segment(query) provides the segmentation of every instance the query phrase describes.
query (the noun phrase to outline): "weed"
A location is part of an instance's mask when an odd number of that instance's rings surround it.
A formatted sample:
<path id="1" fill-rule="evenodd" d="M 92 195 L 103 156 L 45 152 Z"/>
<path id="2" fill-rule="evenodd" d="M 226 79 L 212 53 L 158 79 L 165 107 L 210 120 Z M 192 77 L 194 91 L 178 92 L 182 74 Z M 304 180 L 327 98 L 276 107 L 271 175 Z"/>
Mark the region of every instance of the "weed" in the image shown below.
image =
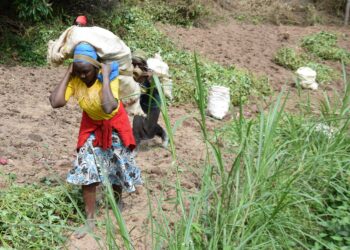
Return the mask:
<path id="1" fill-rule="evenodd" d="M 281 47 L 277 52 L 274 59 L 275 63 L 288 69 L 295 70 L 304 65 L 305 61 L 305 59 L 297 53 L 294 49 L 285 47 Z"/>
<path id="2" fill-rule="evenodd" d="M 328 84 L 334 81 L 335 80 L 340 79 L 340 73 L 333 69 L 325 65 L 317 63 L 312 62 L 308 62 L 306 65 L 306 66 L 311 68 L 317 72 L 317 77 L 316 81 L 319 83 L 324 84 Z"/>
<path id="3" fill-rule="evenodd" d="M 322 31 L 322 32 L 308 36 L 303 38 L 301 46 L 310 52 L 325 60 L 344 61 L 345 63 L 349 62 L 350 58 L 350 53 L 344 49 L 337 47 L 337 35 L 329 32 Z"/>
<path id="4" fill-rule="evenodd" d="M 81 221 L 75 211 L 75 208 L 64 191 L 68 187 L 47 187 L 36 185 L 19 186 L 13 185 L 0 193 L 0 245 L 11 247 L 15 249 L 53 249 L 56 245 L 57 248 L 66 241 L 67 237 L 65 233 L 77 223 Z M 68 189 L 74 197 L 73 189 Z"/>
<path id="5" fill-rule="evenodd" d="M 305 53 L 297 53 L 293 48 L 281 47 L 277 52 L 274 59 L 275 63 L 283 67 L 294 71 L 301 67 L 309 67 L 316 71 L 317 75 L 317 82 L 324 84 L 328 84 L 335 80 L 340 79 L 340 73 L 328 66 L 323 64 L 314 62 L 311 58 L 311 56 Z"/>

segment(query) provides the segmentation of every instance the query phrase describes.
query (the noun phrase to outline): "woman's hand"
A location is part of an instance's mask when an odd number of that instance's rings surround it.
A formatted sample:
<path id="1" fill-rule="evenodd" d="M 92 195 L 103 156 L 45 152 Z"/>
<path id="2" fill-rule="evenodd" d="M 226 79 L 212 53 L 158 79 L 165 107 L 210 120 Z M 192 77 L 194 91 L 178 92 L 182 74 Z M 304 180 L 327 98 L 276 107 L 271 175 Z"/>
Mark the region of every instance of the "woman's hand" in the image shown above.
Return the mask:
<path id="1" fill-rule="evenodd" d="M 111 66 L 107 64 L 101 64 L 102 66 L 103 83 L 102 90 L 102 107 L 105 113 L 110 114 L 118 107 L 118 101 L 114 97 L 111 90 L 110 81 L 109 77 L 110 77 L 111 70 Z"/>
<path id="2" fill-rule="evenodd" d="M 110 74 L 111 72 L 111 68 L 109 64 L 101 64 L 102 66 L 102 74 L 104 79 L 105 77 L 109 79 Z"/>
<path id="3" fill-rule="evenodd" d="M 73 74 L 73 64 L 70 64 L 64 77 L 61 81 L 52 92 L 49 98 L 50 103 L 53 108 L 59 108 L 64 106 L 67 102 L 65 99 L 65 93 L 70 79 Z"/>
<path id="4" fill-rule="evenodd" d="M 71 75 L 69 76 L 73 76 L 73 63 L 71 63 L 68 67 L 68 73 Z"/>

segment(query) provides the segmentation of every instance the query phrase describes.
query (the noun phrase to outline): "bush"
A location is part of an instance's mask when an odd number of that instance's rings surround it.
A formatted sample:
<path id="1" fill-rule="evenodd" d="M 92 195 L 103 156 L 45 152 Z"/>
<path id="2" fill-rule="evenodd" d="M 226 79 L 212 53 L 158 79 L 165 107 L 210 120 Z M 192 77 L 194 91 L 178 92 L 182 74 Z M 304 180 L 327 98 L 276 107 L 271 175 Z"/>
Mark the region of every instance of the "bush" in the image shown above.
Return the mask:
<path id="1" fill-rule="evenodd" d="M 308 36 L 303 38 L 301 46 L 310 52 L 314 54 L 323 59 L 328 60 L 340 61 L 349 62 L 350 58 L 350 53 L 344 49 L 338 47 L 337 42 L 337 35 L 332 33 L 322 31 L 322 32 Z"/>
<path id="2" fill-rule="evenodd" d="M 340 78 L 340 73 L 328 66 L 320 63 L 318 63 L 312 60 L 310 55 L 303 53 L 297 53 L 293 48 L 281 47 L 277 52 L 274 59 L 275 63 L 283 67 L 294 71 L 301 67 L 309 67 L 316 71 L 317 75 L 317 82 L 322 84 L 323 83 L 329 83 Z"/>
<path id="3" fill-rule="evenodd" d="M 146 12 L 152 17 L 152 20 L 167 23 L 178 25 L 189 26 L 196 24 L 200 18 L 206 14 L 207 12 L 203 5 L 202 5 L 200 1 L 196 0 L 189 0 L 167 1 L 152 0 L 150 1 L 146 1 L 144 4 Z"/>
<path id="4" fill-rule="evenodd" d="M 294 49 L 285 47 L 281 47 L 277 52 L 274 58 L 275 63 L 281 66 L 291 70 L 296 70 L 300 67 L 304 65 L 305 61 L 303 57 L 298 54 L 297 53 Z"/>
<path id="5" fill-rule="evenodd" d="M 313 62 L 308 62 L 306 65 L 306 66 L 311 68 L 317 72 L 317 77 L 316 79 L 318 83 L 324 84 L 328 84 L 335 80 L 336 80 L 340 78 L 340 73 L 335 70 L 325 65 Z"/>
<path id="6" fill-rule="evenodd" d="M 27 21 L 34 21 L 36 22 L 44 19 L 50 17 L 52 13 L 52 9 L 51 4 L 49 1 L 45 0 L 15 0 L 14 3 L 16 7 L 19 18 L 20 18 Z"/>

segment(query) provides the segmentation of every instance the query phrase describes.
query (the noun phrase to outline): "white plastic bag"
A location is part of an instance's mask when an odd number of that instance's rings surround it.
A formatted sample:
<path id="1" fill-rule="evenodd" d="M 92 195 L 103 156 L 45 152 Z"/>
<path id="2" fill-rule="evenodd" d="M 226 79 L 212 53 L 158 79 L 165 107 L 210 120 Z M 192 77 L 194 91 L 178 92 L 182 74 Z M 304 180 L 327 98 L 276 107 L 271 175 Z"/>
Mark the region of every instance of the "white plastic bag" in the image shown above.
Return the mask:
<path id="1" fill-rule="evenodd" d="M 162 84 L 164 93 L 166 97 L 167 97 L 171 100 L 173 98 L 172 93 L 172 81 L 170 77 L 169 71 L 169 67 L 163 60 L 159 53 L 156 53 L 154 57 L 147 59 L 147 64 L 150 69 L 154 72 L 154 74 L 158 76 Z"/>
<path id="2" fill-rule="evenodd" d="M 208 111 L 209 115 L 213 117 L 218 119 L 222 119 L 225 117 L 229 110 L 230 100 L 230 92 L 229 88 L 221 86 L 213 86 L 209 89 L 208 102 Z"/>
<path id="3" fill-rule="evenodd" d="M 300 67 L 296 72 L 296 74 L 301 86 L 306 89 L 318 90 L 318 84 L 316 81 L 316 71 L 308 67 Z"/>

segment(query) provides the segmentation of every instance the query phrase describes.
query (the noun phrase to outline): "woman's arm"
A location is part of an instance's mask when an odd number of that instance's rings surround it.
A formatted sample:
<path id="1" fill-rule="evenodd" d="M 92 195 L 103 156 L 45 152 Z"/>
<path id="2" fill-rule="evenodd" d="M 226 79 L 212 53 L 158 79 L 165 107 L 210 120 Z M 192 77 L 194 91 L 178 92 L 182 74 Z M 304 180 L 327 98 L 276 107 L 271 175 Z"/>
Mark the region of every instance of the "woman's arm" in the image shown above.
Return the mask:
<path id="1" fill-rule="evenodd" d="M 108 114 L 111 114 L 118 106 L 118 101 L 114 97 L 110 86 L 110 82 L 109 78 L 111 71 L 111 70 L 110 66 L 106 64 L 102 64 L 103 85 L 102 90 L 102 107 L 104 112 Z"/>
<path id="2" fill-rule="evenodd" d="M 65 105 L 67 102 L 65 99 L 65 94 L 68 83 L 72 74 L 73 64 L 70 64 L 66 73 L 60 84 L 56 86 L 56 87 L 52 92 L 49 98 L 51 105 L 54 108 L 59 108 L 65 106 Z"/>

